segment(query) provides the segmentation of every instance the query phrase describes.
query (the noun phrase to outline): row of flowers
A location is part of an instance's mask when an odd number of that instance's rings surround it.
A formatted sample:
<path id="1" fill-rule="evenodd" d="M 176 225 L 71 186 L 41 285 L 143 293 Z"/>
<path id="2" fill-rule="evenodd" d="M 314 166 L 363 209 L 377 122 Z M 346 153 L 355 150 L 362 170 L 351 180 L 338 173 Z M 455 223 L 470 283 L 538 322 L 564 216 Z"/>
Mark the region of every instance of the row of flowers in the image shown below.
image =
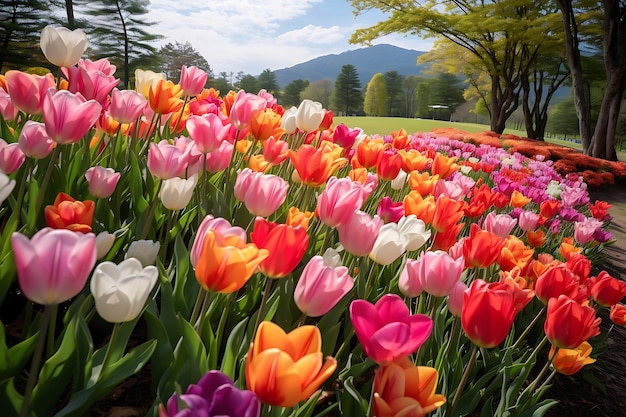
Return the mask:
<path id="1" fill-rule="evenodd" d="M 379 137 L 333 122 L 332 113 L 306 99 L 297 108 L 283 109 L 270 93 L 220 92 L 205 88 L 207 74 L 195 67 L 184 67 L 178 84 L 154 72 L 137 70 L 134 90 L 118 89 L 115 68 L 106 60 L 80 59 L 87 44 L 82 32 L 46 27 L 40 44 L 47 58 L 62 69 L 60 78 L 10 71 L 0 78 L 0 225 L 0 319 L 7 324 L 0 341 L 0 403 L 6 415 L 78 416 L 148 364 L 152 383 L 151 415 L 305 416 L 329 414 L 391 416 L 460 415 L 543 415 L 555 402 L 544 398 L 556 373 L 569 375 L 594 362 L 591 349 L 604 343 L 597 311 L 606 308 L 615 324 L 626 325 L 626 283 L 603 271 L 593 272 L 610 240 L 608 203 L 590 202 L 585 180 L 577 174 L 560 175 L 552 161 L 442 132 L 410 134 L 401 130 Z"/>

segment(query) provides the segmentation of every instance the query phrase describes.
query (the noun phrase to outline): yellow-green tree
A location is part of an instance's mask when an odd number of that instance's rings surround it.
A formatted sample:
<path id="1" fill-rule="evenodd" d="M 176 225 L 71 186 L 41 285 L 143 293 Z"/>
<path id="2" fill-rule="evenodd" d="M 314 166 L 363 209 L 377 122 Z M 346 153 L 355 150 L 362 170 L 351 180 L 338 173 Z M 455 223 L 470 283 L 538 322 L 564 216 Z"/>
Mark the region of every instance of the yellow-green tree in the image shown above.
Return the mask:
<path id="1" fill-rule="evenodd" d="M 508 117 L 519 107 L 522 77 L 528 74 L 540 51 L 541 46 L 551 34 L 557 36 L 560 23 L 558 16 L 544 1 L 498 0 L 492 1 L 474 0 L 447 2 L 430 1 L 418 2 L 410 1 L 350 0 L 357 15 L 370 9 L 378 9 L 387 15 L 388 19 L 366 28 L 361 28 L 354 32 L 350 40 L 354 43 L 367 43 L 379 37 L 394 33 L 401 33 L 435 37 L 448 40 L 469 52 L 480 64 L 489 77 L 491 86 L 486 103 L 489 109 L 492 131 L 503 132 Z"/>
<path id="2" fill-rule="evenodd" d="M 386 116 L 388 107 L 388 98 L 386 81 L 384 75 L 381 73 L 376 73 L 371 79 L 367 85 L 364 100 L 364 112 L 369 116 Z"/>

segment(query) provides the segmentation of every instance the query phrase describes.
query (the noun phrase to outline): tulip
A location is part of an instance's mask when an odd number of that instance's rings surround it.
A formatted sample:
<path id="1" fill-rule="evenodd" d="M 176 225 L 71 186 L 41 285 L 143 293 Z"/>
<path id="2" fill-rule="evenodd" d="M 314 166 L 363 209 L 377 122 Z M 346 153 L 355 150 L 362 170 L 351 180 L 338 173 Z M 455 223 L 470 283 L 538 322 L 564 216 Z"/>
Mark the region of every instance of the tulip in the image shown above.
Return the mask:
<path id="1" fill-rule="evenodd" d="M 107 198 L 112 195 L 121 176 L 121 174 L 116 172 L 111 168 L 107 168 L 99 166 L 88 168 L 85 174 L 85 178 L 87 179 L 89 186 L 89 191 L 91 195 L 97 198 Z"/>
<path id="2" fill-rule="evenodd" d="M 158 254 L 160 247 L 160 242 L 156 241 L 146 240 L 139 240 L 131 242 L 125 255 L 124 259 L 132 258 L 136 258 L 141 262 L 144 267 L 155 264 Z"/>
<path id="3" fill-rule="evenodd" d="M 47 60 L 58 67 L 68 67 L 76 65 L 88 46 L 88 42 L 86 34 L 80 29 L 76 29 L 72 31 L 64 27 L 54 27 L 50 25 L 42 29 L 40 40 L 40 47 Z"/>
<path id="4" fill-rule="evenodd" d="M 448 297 L 447 305 L 449 313 L 456 317 L 461 317 L 463 307 L 465 298 L 465 294 L 468 289 L 467 285 L 461 281 L 458 281 L 452 289 Z"/>
<path id="5" fill-rule="evenodd" d="M 215 218 L 211 215 L 207 215 L 203 220 L 197 232 L 190 254 L 190 260 L 194 269 L 203 250 L 204 241 L 209 230 L 213 230 L 214 234 L 222 239 L 220 242 L 224 242 L 224 240 L 229 238 L 234 237 L 244 242 L 246 241 L 246 232 L 241 227 L 233 226 L 226 220 L 222 218 Z"/>
<path id="6" fill-rule="evenodd" d="M 223 141 L 227 139 L 230 126 L 228 125 L 225 126 L 219 116 L 212 113 L 201 116 L 191 115 L 185 124 L 187 128 L 190 136 L 193 140 L 201 153 L 209 153 L 218 149 Z"/>
<path id="7" fill-rule="evenodd" d="M 262 109 L 253 113 L 250 123 L 250 134 L 257 140 L 263 142 L 272 137 L 279 140 L 284 135 L 286 131 L 281 125 L 281 116 L 271 109 Z"/>
<path id="8" fill-rule="evenodd" d="M 85 233 L 91 232 L 92 228 L 91 226 L 95 208 L 95 204 L 92 200 L 78 201 L 66 194 L 61 192 L 56 197 L 53 205 L 46 206 L 44 210 L 44 215 L 48 226 L 55 229 L 66 229 L 78 232 Z"/>
<path id="9" fill-rule="evenodd" d="M 411 315 L 407 306 L 397 294 L 385 294 L 374 305 L 365 300 L 354 300 L 350 306 L 350 317 L 357 337 L 363 348 L 365 354 L 380 365 L 385 365 L 405 357 L 414 352 L 426 341 L 432 330 L 433 322 L 428 316 L 421 314 Z"/>
<path id="10" fill-rule="evenodd" d="M 18 112 L 18 108 L 12 103 L 10 95 L 7 92 L 0 88 L 0 116 L 6 121 L 12 121 L 16 119 Z"/>
<path id="11" fill-rule="evenodd" d="M 204 375 L 196 384 L 190 384 L 185 393 L 181 395 L 174 393 L 167 402 L 167 408 L 161 406 L 159 410 L 161 417 L 219 416 L 228 417 L 259 417 L 261 409 L 260 403 L 255 394 L 250 391 L 237 389 L 229 377 L 219 371 L 211 370 Z"/>
<path id="12" fill-rule="evenodd" d="M 26 156 L 36 159 L 42 159 L 49 155 L 56 144 L 48 135 L 44 124 L 42 123 L 29 120 L 25 124 L 20 133 L 18 140 L 19 147 Z"/>
<path id="13" fill-rule="evenodd" d="M 481 347 L 490 348 L 498 346 L 506 337 L 510 331 L 516 314 L 514 293 L 507 287 L 496 283 L 489 284 L 479 279 L 474 281 L 465 295 L 461 315 L 462 326 L 468 338 L 475 344 Z"/>
<path id="14" fill-rule="evenodd" d="M 109 95 L 111 91 L 120 81 L 113 76 L 106 74 L 98 70 L 90 70 L 80 67 L 67 67 L 62 69 L 63 73 L 69 81 L 68 90 L 73 93 L 79 93 L 88 100 L 93 99 L 105 107 L 109 100 Z"/>
<path id="15" fill-rule="evenodd" d="M 253 116 L 256 111 L 265 109 L 267 106 L 267 101 L 263 98 L 251 93 L 247 93 L 243 90 L 240 90 L 236 95 L 236 96 L 230 111 L 230 119 L 233 126 L 238 130 L 242 130 L 248 128 Z"/>
<path id="16" fill-rule="evenodd" d="M 278 165 L 286 159 L 288 155 L 288 146 L 287 142 L 281 140 L 277 140 L 270 136 L 263 144 L 263 156 L 265 160 L 273 165 Z"/>
<path id="17" fill-rule="evenodd" d="M 552 365 L 555 370 L 561 374 L 566 375 L 572 375 L 578 372 L 584 366 L 596 362 L 596 360 L 590 357 L 592 349 L 591 345 L 584 341 L 582 344 L 574 349 L 568 349 L 562 348 L 555 352 L 556 348 L 555 345 L 551 347 L 548 357 L 552 358 Z"/>
<path id="18" fill-rule="evenodd" d="M 527 197 L 517 190 L 514 190 L 512 194 L 511 193 L 510 202 L 511 206 L 516 208 L 520 208 L 532 201 L 531 198 Z"/>
<path id="19" fill-rule="evenodd" d="M 409 243 L 409 237 L 405 234 L 400 232 L 398 224 L 394 223 L 389 223 L 380 227 L 379 232 L 369 256 L 373 261 L 381 265 L 388 265 L 392 263 L 404 253 Z"/>
<path id="20" fill-rule="evenodd" d="M 191 199 L 198 180 L 197 174 L 196 174 L 186 179 L 175 177 L 163 181 L 159 195 L 163 206 L 169 210 L 181 210 L 187 206 Z"/>
<path id="21" fill-rule="evenodd" d="M 344 124 L 340 122 L 334 129 L 332 137 L 333 142 L 345 149 L 351 149 L 355 143 L 358 136 L 362 131 L 358 128 L 353 129 L 348 127 Z M 326 125 L 325 121 L 330 114 L 330 123 L 329 128 L 332 124 L 333 115 L 332 111 L 327 111 L 323 120 L 320 126 L 320 130 L 324 129 Z"/>
<path id="22" fill-rule="evenodd" d="M 313 217 L 315 213 L 307 211 L 302 212 L 296 207 L 291 206 L 287 213 L 287 218 L 285 222 L 288 225 L 295 227 L 300 226 L 306 230 L 308 229 L 309 223 Z"/>
<path id="23" fill-rule="evenodd" d="M 436 198 L 435 211 L 431 223 L 433 229 L 439 232 L 444 232 L 449 228 L 456 224 L 460 220 L 464 213 L 465 202 L 452 200 L 450 197 L 444 195 Z"/>
<path id="24" fill-rule="evenodd" d="M 391 182 L 391 188 L 394 190 L 398 191 L 402 190 L 407 182 L 408 175 L 405 171 L 401 170 L 400 170 L 398 174 Z"/>
<path id="25" fill-rule="evenodd" d="M 425 244 L 431 236 L 431 232 L 425 228 L 425 223 L 420 219 L 413 215 L 409 215 L 401 218 L 398 223 L 398 229 L 401 234 L 406 237 L 407 242 L 406 251 L 412 251 L 417 250 Z"/>
<path id="26" fill-rule="evenodd" d="M 20 110 L 28 114 L 40 114 L 42 110 L 43 101 L 49 88 L 55 87 L 54 77 L 51 73 L 44 76 L 37 76 L 14 70 L 10 70 L 5 73 L 7 91 L 10 96 L 12 103 Z"/>
<path id="27" fill-rule="evenodd" d="M 144 268 L 139 260 L 135 258 L 129 258 L 118 264 L 110 262 L 104 262 L 95 267 L 90 283 L 90 290 L 94 298 L 96 310 L 103 319 L 112 323 L 120 323 L 134 320 L 139 314 L 143 308 L 152 289 L 156 283 L 159 274 L 157 268 L 151 265 Z"/>
<path id="28" fill-rule="evenodd" d="M 609 216 L 608 210 L 614 206 L 609 204 L 605 201 L 599 200 L 595 200 L 594 204 L 588 203 L 589 209 L 593 217 L 599 220 L 603 220 L 604 221 L 610 219 L 610 214 Z"/>
<path id="29" fill-rule="evenodd" d="M 296 114 L 296 124 L 297 128 L 305 132 L 313 132 L 319 129 L 319 127 L 325 115 L 325 111 L 321 103 L 306 99 L 299 104 Z"/>
<path id="30" fill-rule="evenodd" d="M 99 260 L 105 257 L 108 253 L 112 247 L 115 241 L 116 237 L 115 235 L 107 232 L 103 231 L 96 236 L 96 241 L 97 259 Z"/>
<path id="31" fill-rule="evenodd" d="M 337 227 L 339 240 L 346 251 L 356 256 L 367 256 L 372 250 L 379 234 L 380 229 L 384 222 L 377 216 L 371 217 L 368 213 L 358 210 L 351 215 L 347 222 L 341 224 Z"/>
<path id="32" fill-rule="evenodd" d="M 539 220 L 539 215 L 531 211 L 522 211 L 519 216 L 518 220 L 520 229 L 526 232 L 535 230 L 537 228 Z"/>
<path id="33" fill-rule="evenodd" d="M 137 120 L 146 107 L 147 101 L 145 97 L 138 93 L 132 90 L 120 90 L 114 88 L 111 95 L 111 102 L 108 110 L 109 110 L 111 117 L 118 122 L 129 124 Z"/>
<path id="34" fill-rule="evenodd" d="M 69 230 L 45 228 L 36 233 L 30 240 L 25 236 L 19 233 L 13 233 L 11 243 L 15 259 L 20 287 L 27 299 L 42 305 L 52 305 L 61 303 L 77 295 L 83 288 L 95 264 L 96 258 L 96 244 L 95 237 L 92 233 L 84 234 L 74 232 Z"/>
<path id="35" fill-rule="evenodd" d="M 183 106 L 183 102 L 180 98 L 183 93 L 180 85 L 174 84 L 173 82 L 166 80 L 158 80 L 155 86 L 149 86 L 148 103 L 153 111 L 158 114 L 167 114 L 180 111 Z"/>
<path id="36" fill-rule="evenodd" d="M 268 321 L 263 321 L 258 327 L 254 340 L 249 349 L 246 363 L 245 376 L 247 387 L 257 395 L 262 403 L 274 406 L 291 407 L 302 401 L 307 400 L 336 369 L 337 361 L 331 357 L 326 357 L 324 361 L 321 349 L 322 338 L 318 328 L 310 325 L 301 326 L 286 334 L 278 325 Z"/>
<path id="37" fill-rule="evenodd" d="M 259 266 L 259 271 L 271 278 L 281 278 L 292 272 L 298 265 L 302 259 L 308 246 L 309 238 L 306 229 L 300 226 L 295 227 L 285 224 L 279 224 L 268 221 L 258 216 L 255 221 L 253 231 L 250 236 L 252 242 L 260 248 L 268 250 L 269 254 L 265 260 Z"/>
<path id="38" fill-rule="evenodd" d="M 314 256 L 307 264 L 301 274 L 294 291 L 294 299 L 296 304 L 302 313 L 312 317 L 319 317 L 325 314 L 337 304 L 352 288 L 354 284 L 353 280 L 348 274 L 348 269 L 344 266 L 339 266 L 335 267 L 327 263 L 323 257 L 319 256 Z"/>
<path id="39" fill-rule="evenodd" d="M 436 202 L 433 196 L 428 196 L 424 198 L 422 196 L 418 191 L 411 191 L 403 198 L 403 207 L 406 215 L 414 215 L 426 223 L 431 224 L 435 215 L 436 207 Z"/>
<path id="40" fill-rule="evenodd" d="M 281 125 L 285 130 L 287 134 L 294 133 L 297 128 L 296 121 L 296 114 L 298 109 L 294 105 L 292 107 L 286 110 L 283 114 L 281 121 Z"/>
<path id="41" fill-rule="evenodd" d="M 364 201 L 364 194 L 363 185 L 346 177 L 339 179 L 333 176 L 328 181 L 324 190 L 318 198 L 316 212 L 321 221 L 326 225 L 333 228 L 348 221 L 356 211 L 360 209 Z"/>
<path id="42" fill-rule="evenodd" d="M 594 218 L 586 218 L 582 221 L 574 223 L 574 237 L 577 242 L 582 245 L 593 241 L 595 232 L 603 226 L 603 222 Z"/>
<path id="43" fill-rule="evenodd" d="M 610 307 L 610 319 L 617 325 L 622 326 L 626 326 L 626 305 L 622 304 L 616 304 Z"/>
<path id="44" fill-rule="evenodd" d="M 448 253 L 441 251 L 426 251 L 421 254 L 417 261 L 409 259 L 405 267 L 406 273 L 406 279 L 409 281 L 418 281 L 421 288 L 428 293 L 437 297 L 442 297 L 449 294 L 453 288 L 459 281 L 464 268 L 464 259 L 461 257 L 455 260 Z M 400 284 L 402 289 L 404 271 L 400 278 Z"/>
<path id="45" fill-rule="evenodd" d="M 282 204 L 285 200 L 289 185 L 286 181 L 279 177 L 274 175 L 268 175 L 258 172 L 253 172 L 248 168 L 246 168 L 238 174 L 234 188 L 234 194 L 236 199 L 243 202 L 248 210 L 255 216 L 263 217 L 267 217 L 275 212 Z"/>
<path id="46" fill-rule="evenodd" d="M 156 144 L 151 142 L 147 159 L 147 166 L 152 175 L 163 180 L 183 176 L 189 164 L 189 160 L 191 149 L 185 152 L 178 147 L 174 145 L 169 144 L 167 140 L 163 140 Z"/>
<path id="47" fill-rule="evenodd" d="M 240 290 L 250 278 L 258 266 L 268 255 L 268 251 L 258 247 L 254 244 L 248 244 L 237 236 L 232 236 L 225 238 L 212 230 L 208 230 L 205 235 L 195 269 L 196 279 L 205 290 L 223 293 L 231 293 Z"/>
<path id="48" fill-rule="evenodd" d="M 446 179 L 452 174 L 458 170 L 458 165 L 455 164 L 456 158 L 452 157 L 448 157 L 440 153 L 437 153 L 434 158 L 432 164 L 431 169 L 432 175 L 439 175 L 442 179 Z"/>
<path id="49" fill-rule="evenodd" d="M 59 144 L 69 144 L 77 142 L 92 128 L 99 116 L 102 108 L 100 104 L 92 99 L 88 101 L 79 94 L 74 94 L 66 90 L 56 91 L 49 89 L 43 101 L 43 113 L 45 126 L 50 137 Z"/>
<path id="50" fill-rule="evenodd" d="M 148 70 L 145 71 L 140 69 L 135 69 L 135 90 L 147 99 L 149 97 L 149 93 L 151 88 L 156 88 L 157 83 L 161 80 L 165 80 L 166 78 L 165 74 L 161 73 L 156 73 L 152 71 Z"/>
<path id="51" fill-rule="evenodd" d="M 373 390 L 373 400 L 374 416 L 379 417 L 396 417 L 400 416 L 423 417 L 445 404 L 446 400 L 445 395 L 435 394 L 438 376 L 437 371 L 431 367 L 413 365 L 410 360 L 406 359 L 399 364 L 393 363 L 378 369 L 375 374 Z"/>
<path id="52" fill-rule="evenodd" d="M 550 218 L 554 217 L 561 208 L 562 204 L 559 200 L 553 199 L 549 199 L 544 201 L 540 204 L 540 215 L 545 218 Z"/>
<path id="53" fill-rule="evenodd" d="M 558 264 L 546 269 L 537 279 L 535 285 L 535 292 L 537 297 L 545 304 L 547 304 L 551 298 L 556 298 L 562 295 L 566 295 L 570 298 L 576 297 L 578 293 L 579 285 L 575 275 L 567 268 L 566 264 Z"/>
<path id="54" fill-rule="evenodd" d="M 496 261 L 505 243 L 504 239 L 493 233 L 483 230 L 477 224 L 472 224 L 470 228 L 470 236 L 464 241 L 463 248 L 463 254 L 468 268 L 475 268 L 473 267 L 484 268 L 490 266 Z"/>
<path id="55" fill-rule="evenodd" d="M 590 291 L 593 298 L 600 306 L 612 306 L 620 302 L 626 295 L 626 282 L 612 277 L 605 271 L 601 271 L 598 276 L 590 280 Z"/>
<path id="56" fill-rule="evenodd" d="M 116 66 L 111 64 L 111 62 L 106 58 L 102 58 L 96 61 L 92 61 L 89 59 L 80 59 L 78 62 L 78 67 L 86 69 L 88 71 L 98 71 L 103 73 L 108 76 L 110 76 L 114 74 L 116 70 Z"/>
<path id="57" fill-rule="evenodd" d="M 208 74 L 204 71 L 196 66 L 192 66 L 188 67 L 186 65 L 182 65 L 181 74 L 179 83 L 183 91 L 183 95 L 188 96 L 195 96 L 201 93 L 205 86 L 208 78 Z"/>
<path id="58" fill-rule="evenodd" d="M 0 172 L 8 175 L 16 171 L 23 163 L 25 159 L 25 155 L 20 148 L 18 143 L 8 143 L 4 140 L 0 138 Z"/>
<path id="59" fill-rule="evenodd" d="M 0 206 L 4 201 L 11 193 L 15 186 L 16 182 L 15 180 L 10 180 L 8 176 L 0 172 Z"/>
<path id="60" fill-rule="evenodd" d="M 385 148 L 382 140 L 366 138 L 359 143 L 356 149 L 356 161 L 359 167 L 363 167 L 368 169 L 376 166 Z M 353 158 L 353 164 L 355 161 Z"/>
<path id="61" fill-rule="evenodd" d="M 376 168 L 376 173 L 381 179 L 389 181 L 393 181 L 399 174 L 401 170 L 402 166 L 402 156 L 395 148 L 387 147 L 384 151 L 380 153 L 380 156 L 377 161 Z"/>
<path id="62" fill-rule="evenodd" d="M 507 214 L 497 214 L 492 211 L 487 214 L 484 220 L 483 227 L 486 230 L 492 233 L 497 235 L 502 238 L 505 238 L 510 235 L 517 222 L 517 220 Z"/>
<path id="63" fill-rule="evenodd" d="M 300 181 L 307 185 L 318 187 L 326 182 L 335 171 L 345 164 L 347 160 L 341 156 L 341 149 L 335 145 L 317 148 L 306 144 L 299 147 L 297 151 L 288 150 L 289 157 Z"/>
<path id="64" fill-rule="evenodd" d="M 391 198 L 386 196 L 381 199 L 377 208 L 377 213 L 380 218 L 383 219 L 384 223 L 397 222 L 404 216 L 405 212 L 402 202 L 393 202 Z"/>
<path id="65" fill-rule="evenodd" d="M 591 307 L 582 305 L 571 299 L 565 295 L 561 295 L 557 298 L 553 298 L 548 302 L 548 306 L 544 328 L 545 334 L 552 344 L 560 348 L 572 349 L 577 347 L 590 338 L 600 334 L 599 325 L 602 318 L 596 318 L 596 311 Z"/>

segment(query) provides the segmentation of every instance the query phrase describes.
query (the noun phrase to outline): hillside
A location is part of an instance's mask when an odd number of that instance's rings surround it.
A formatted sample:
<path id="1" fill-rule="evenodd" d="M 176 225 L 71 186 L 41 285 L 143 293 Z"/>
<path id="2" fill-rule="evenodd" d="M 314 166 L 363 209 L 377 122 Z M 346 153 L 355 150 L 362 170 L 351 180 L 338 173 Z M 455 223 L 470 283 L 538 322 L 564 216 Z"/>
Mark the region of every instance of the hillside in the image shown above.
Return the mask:
<path id="1" fill-rule="evenodd" d="M 417 58 L 426 52 L 406 49 L 390 45 L 376 45 L 370 47 L 362 48 L 337 54 L 325 55 L 294 66 L 274 71 L 278 84 L 282 87 L 296 79 L 304 79 L 313 82 L 327 78 L 334 82 L 340 72 L 343 65 L 352 64 L 357 69 L 362 85 L 366 85 L 375 73 L 384 73 L 388 71 L 396 71 L 403 76 L 420 75 L 425 65 L 417 65 Z"/>

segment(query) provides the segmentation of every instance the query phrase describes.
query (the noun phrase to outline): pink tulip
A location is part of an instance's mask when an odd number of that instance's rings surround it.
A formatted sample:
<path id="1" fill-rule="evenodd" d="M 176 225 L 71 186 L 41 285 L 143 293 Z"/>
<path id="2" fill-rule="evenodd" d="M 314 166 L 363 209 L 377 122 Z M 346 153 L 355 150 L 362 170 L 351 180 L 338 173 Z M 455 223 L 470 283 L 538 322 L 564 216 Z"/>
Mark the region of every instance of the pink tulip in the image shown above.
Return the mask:
<path id="1" fill-rule="evenodd" d="M 386 223 L 392 222 L 396 223 L 404 216 L 405 212 L 404 207 L 402 202 L 393 202 L 390 197 L 387 196 L 382 198 L 378 206 L 377 211 L 378 216 Z"/>
<path id="2" fill-rule="evenodd" d="M 285 200 L 289 185 L 283 178 L 273 175 L 267 175 L 260 172 L 254 172 L 246 168 L 238 174 L 234 189 L 234 195 L 237 200 L 242 201 L 250 212 L 256 216 L 267 217 L 276 211 Z"/>
<path id="3" fill-rule="evenodd" d="M 211 152 L 206 154 L 206 158 L 205 171 L 214 173 L 217 172 L 222 171 L 227 168 L 230 164 L 233 151 L 234 147 L 230 142 L 225 141 L 221 143 L 219 148 Z"/>
<path id="4" fill-rule="evenodd" d="M 62 70 L 69 82 L 68 90 L 73 93 L 79 93 L 87 100 L 94 100 L 104 106 L 107 102 L 109 93 L 120 81 L 111 75 L 107 75 L 99 70 L 88 70 L 83 67 L 63 67 Z"/>
<path id="5" fill-rule="evenodd" d="M 233 226 L 226 220 L 222 218 L 215 218 L 211 215 L 207 215 L 202 222 L 197 232 L 190 254 L 190 261 L 194 269 L 202 252 L 205 239 L 207 233 L 210 230 L 214 232 L 217 238 L 224 239 L 230 236 L 238 237 L 241 241 L 245 242 L 247 238 L 245 230 L 237 226 Z M 218 245 L 222 245 L 223 240 L 216 242 Z"/>
<path id="6" fill-rule="evenodd" d="M 21 131 L 18 140 L 19 147 L 26 156 L 36 159 L 42 159 L 49 155 L 52 150 L 57 144 L 49 137 L 44 124 L 39 122 L 31 121 L 27 121 Z"/>
<path id="7" fill-rule="evenodd" d="M 270 136 L 263 144 L 263 156 L 265 160 L 273 165 L 278 165 L 286 159 L 288 155 L 288 146 L 287 142 L 279 140 L 275 140 L 273 136 Z"/>
<path id="8" fill-rule="evenodd" d="M 179 83 L 182 88 L 184 96 L 195 96 L 199 94 L 204 88 L 206 84 L 208 78 L 208 74 L 206 72 L 195 66 L 188 67 L 183 65 L 182 69 Z"/>
<path id="9" fill-rule="evenodd" d="M 230 111 L 230 117 L 232 125 L 238 130 L 242 130 L 248 127 L 253 114 L 257 111 L 265 109 L 267 106 L 267 101 L 263 98 L 251 93 L 247 93 L 243 90 L 240 90 L 236 96 Z"/>
<path id="10" fill-rule="evenodd" d="M 96 258 L 96 242 L 95 235 L 91 233 L 85 234 L 74 232 L 64 229 L 43 228 L 30 239 L 19 233 L 13 233 L 11 240 L 12 248 L 14 252 L 20 288 L 28 299 L 39 304 L 48 305 L 59 304 L 77 295 L 83 288 L 95 264 Z"/>
<path id="11" fill-rule="evenodd" d="M 114 74 L 116 70 L 116 66 L 111 64 L 107 58 L 103 58 L 96 61 L 92 61 L 89 59 L 79 59 L 77 66 L 85 69 L 88 71 L 99 71 L 103 73 L 108 76 L 110 76 Z"/>
<path id="12" fill-rule="evenodd" d="M 111 95 L 111 102 L 108 110 L 109 110 L 111 117 L 119 123 L 131 123 L 137 120 L 144 110 L 146 108 L 147 100 L 144 96 L 132 90 L 120 90 L 114 88 Z"/>
<path id="13" fill-rule="evenodd" d="M 449 295 L 454 286 L 458 283 L 465 266 L 464 258 L 454 259 L 448 253 L 441 251 L 428 251 L 422 253 L 418 260 L 408 259 L 399 283 L 401 291 L 403 287 L 407 288 L 416 287 L 415 281 L 417 281 L 420 288 L 432 295 L 438 297 Z"/>
<path id="14" fill-rule="evenodd" d="M 107 168 L 99 166 L 88 168 L 85 174 L 85 178 L 87 179 L 89 186 L 89 191 L 91 195 L 97 198 L 107 198 L 112 195 L 119 180 L 121 175 L 120 173 L 116 172 L 111 168 Z"/>
<path id="15" fill-rule="evenodd" d="M 8 143 L 2 139 L 0 139 L 0 172 L 8 175 L 20 168 L 23 163 L 25 159 L 25 155 L 20 148 L 18 143 Z"/>
<path id="16" fill-rule="evenodd" d="M 7 121 L 12 121 L 16 119 L 18 113 L 18 109 L 13 103 L 10 96 L 7 92 L 0 88 L 0 116 Z"/>
<path id="17" fill-rule="evenodd" d="M 333 267 L 327 264 L 322 256 L 314 256 L 307 264 L 301 274 L 294 291 L 294 299 L 296 304 L 302 313 L 311 317 L 319 317 L 325 314 L 329 311 L 353 288 L 354 282 L 352 278 L 348 275 L 348 269 L 344 266 Z"/>
<path id="18" fill-rule="evenodd" d="M 212 113 L 201 116 L 191 115 L 185 124 L 187 128 L 190 136 L 193 140 L 201 153 L 208 153 L 219 149 L 220 145 L 228 136 L 230 126 L 224 126 L 220 117 Z"/>
<path id="19" fill-rule="evenodd" d="M 519 227 L 524 231 L 534 231 L 537 227 L 539 219 L 539 214 L 531 211 L 522 211 L 519 216 L 518 221 Z"/>
<path id="20" fill-rule="evenodd" d="M 354 212 L 346 223 L 341 224 L 337 227 L 339 240 L 346 251 L 356 256 L 366 256 L 371 252 L 378 235 L 383 222 L 378 216 L 371 217 L 368 213 L 361 211 Z"/>
<path id="21" fill-rule="evenodd" d="M 603 222 L 594 218 L 586 218 L 582 221 L 574 223 L 574 237 L 577 242 L 582 245 L 593 241 L 595 232 L 603 226 Z"/>
<path id="22" fill-rule="evenodd" d="M 448 310 L 453 316 L 457 317 L 461 317 L 461 315 L 465 298 L 465 294 L 468 289 L 467 285 L 461 281 L 458 281 L 452 289 L 449 295 L 447 304 Z"/>
<path id="23" fill-rule="evenodd" d="M 14 70 L 6 71 L 5 78 L 8 92 L 14 105 L 20 110 L 28 114 L 36 115 L 41 113 L 43 103 L 47 90 L 55 86 L 54 78 L 52 74 L 48 74 L 45 76 L 37 76 Z"/>
<path id="24" fill-rule="evenodd" d="M 94 125 L 100 114 L 102 107 L 99 103 L 94 100 L 87 101 L 80 93 L 74 94 L 66 90 L 55 91 L 51 89 L 47 93 L 43 102 L 43 113 L 45 126 L 50 137 L 59 144 L 69 144 L 78 142 Z"/>
<path id="25" fill-rule="evenodd" d="M 385 294 L 374 305 L 365 300 L 354 300 L 350 306 L 350 317 L 357 337 L 363 347 L 365 354 L 377 363 L 383 366 L 398 359 L 402 359 L 414 352 L 423 344 L 430 335 L 434 323 L 428 316 L 421 314 L 411 315 L 409 309 L 403 300 L 397 294 Z"/>
<path id="26" fill-rule="evenodd" d="M 497 214 L 493 211 L 488 213 L 484 220 L 483 229 L 495 234 L 503 238 L 508 237 L 518 221 L 516 219 L 507 214 Z"/>
<path id="27" fill-rule="evenodd" d="M 169 179 L 175 177 L 183 177 L 188 166 L 190 152 L 184 152 L 176 146 L 169 144 L 167 140 L 163 140 L 156 144 L 151 142 L 148 154 L 147 163 L 148 168 L 152 175 L 163 180 Z"/>
<path id="28" fill-rule="evenodd" d="M 339 179 L 333 176 L 327 182 L 326 187 L 318 198 L 316 212 L 322 222 L 330 227 L 335 227 L 348 221 L 356 211 L 360 209 L 364 201 L 364 194 L 363 185 L 346 177 Z"/>

